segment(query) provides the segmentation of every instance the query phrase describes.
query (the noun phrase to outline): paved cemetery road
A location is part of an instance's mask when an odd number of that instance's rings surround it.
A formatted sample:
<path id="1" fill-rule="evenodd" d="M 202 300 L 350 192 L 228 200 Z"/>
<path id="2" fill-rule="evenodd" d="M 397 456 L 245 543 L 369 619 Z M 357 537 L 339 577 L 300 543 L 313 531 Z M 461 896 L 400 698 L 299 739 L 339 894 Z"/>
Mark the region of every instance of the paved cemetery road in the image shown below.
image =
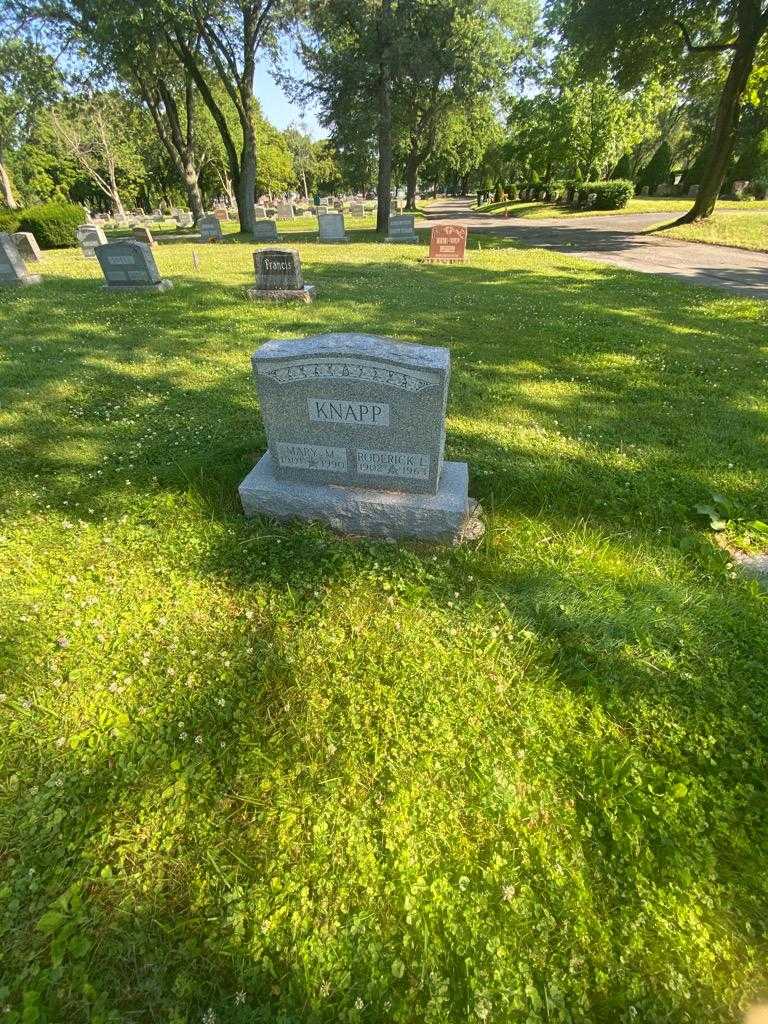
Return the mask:
<path id="1" fill-rule="evenodd" d="M 512 237 L 523 246 L 547 248 L 575 256 L 609 263 L 638 272 L 663 274 L 696 283 L 725 289 L 748 297 L 768 299 L 768 254 L 735 248 L 680 241 L 643 233 L 653 226 L 670 222 L 676 214 L 637 214 L 598 216 L 581 218 L 516 219 L 476 213 L 471 207 L 472 199 L 461 198 L 443 200 L 430 206 L 417 227 L 425 227 L 434 222 L 453 222 L 465 224 L 473 234 L 485 233 Z"/>

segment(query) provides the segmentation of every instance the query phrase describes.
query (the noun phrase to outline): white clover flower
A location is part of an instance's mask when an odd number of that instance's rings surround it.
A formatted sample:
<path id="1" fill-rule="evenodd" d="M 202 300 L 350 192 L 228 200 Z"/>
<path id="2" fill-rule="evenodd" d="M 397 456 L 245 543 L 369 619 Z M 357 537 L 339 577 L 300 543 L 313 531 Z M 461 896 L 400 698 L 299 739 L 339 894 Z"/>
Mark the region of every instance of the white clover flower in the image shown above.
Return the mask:
<path id="1" fill-rule="evenodd" d="M 203 736 L 198 734 L 195 738 L 195 742 L 198 746 L 199 745 L 203 743 Z"/>
<path id="2" fill-rule="evenodd" d="M 502 899 L 506 902 L 511 902 L 515 895 L 516 891 L 515 887 L 509 884 L 502 886 Z"/>
<path id="3" fill-rule="evenodd" d="M 179 735 L 179 739 L 183 741 L 187 739 L 187 735 L 188 735 L 185 731 L 181 731 Z"/>
<path id="4" fill-rule="evenodd" d="M 246 995 L 245 991 L 239 991 L 235 994 L 234 999 L 235 1005 L 241 1005 L 245 1003 Z"/>
<path id="5" fill-rule="evenodd" d="M 361 1010 L 363 1009 L 365 1005 L 362 999 L 363 998 L 358 997 L 356 1000 L 354 1005 L 357 1010 Z"/>

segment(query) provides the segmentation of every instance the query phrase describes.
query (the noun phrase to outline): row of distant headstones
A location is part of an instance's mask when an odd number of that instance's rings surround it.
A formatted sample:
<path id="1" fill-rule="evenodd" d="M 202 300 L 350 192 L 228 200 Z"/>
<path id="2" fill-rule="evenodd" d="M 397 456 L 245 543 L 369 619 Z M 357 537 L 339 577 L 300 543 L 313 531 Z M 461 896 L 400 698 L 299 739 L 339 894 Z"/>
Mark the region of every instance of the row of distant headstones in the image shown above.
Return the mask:
<path id="1" fill-rule="evenodd" d="M 148 238 L 120 239 L 108 243 L 102 229 L 96 225 L 81 225 L 76 232 L 85 257 L 98 259 L 108 287 L 123 288 L 139 287 L 170 288 L 172 283 L 161 278 L 153 255 L 151 234 L 145 228 L 134 228 L 135 233 L 146 232 Z M 32 284 L 41 282 L 41 277 L 28 271 L 26 261 L 39 263 L 42 254 L 32 233 L 0 234 L 0 282 L 11 284 Z M 257 289 L 303 289 L 298 250 L 294 249 L 258 250 L 254 255 Z M 465 252 L 466 228 L 448 225 L 433 225 L 430 241 L 430 260 L 463 261 Z M 391 217 L 389 242 L 415 242 L 419 239 L 415 232 L 413 215 Z M 321 240 L 346 241 L 342 214 L 331 214 L 321 219 Z M 276 254 L 274 258 L 283 264 L 277 273 L 259 261 L 264 254 Z M 324 238 L 322 232 L 322 221 L 334 221 L 331 234 Z M 270 227 L 275 228 L 274 222 L 265 221 Z M 210 218 L 220 229 L 219 221 Z"/>

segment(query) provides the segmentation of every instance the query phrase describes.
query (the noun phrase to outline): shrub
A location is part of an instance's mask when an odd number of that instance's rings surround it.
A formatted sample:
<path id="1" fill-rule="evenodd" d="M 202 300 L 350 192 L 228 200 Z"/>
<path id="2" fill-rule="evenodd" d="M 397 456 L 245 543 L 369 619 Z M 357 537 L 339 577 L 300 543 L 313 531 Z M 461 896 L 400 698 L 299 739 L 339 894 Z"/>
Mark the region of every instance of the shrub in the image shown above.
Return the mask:
<path id="1" fill-rule="evenodd" d="M 751 182 L 747 191 L 757 199 L 762 200 L 768 196 L 768 179 L 758 179 Z"/>
<path id="2" fill-rule="evenodd" d="M 596 195 L 593 208 L 602 210 L 617 209 L 625 208 L 629 200 L 634 195 L 635 185 L 630 179 L 611 179 L 604 181 L 585 182 L 579 186 L 578 195 L 579 203 L 584 203 L 589 195 Z"/>
<path id="3" fill-rule="evenodd" d="M 80 206 L 67 203 L 50 203 L 28 208 L 21 213 L 19 230 L 33 233 L 40 247 L 46 249 L 76 246 L 75 230 L 83 222 L 84 214 Z"/>
<path id="4" fill-rule="evenodd" d="M 658 148 L 647 165 L 639 175 L 637 183 L 640 188 L 647 185 L 652 194 L 656 187 L 669 181 L 672 169 L 672 154 L 668 142 L 664 141 Z"/>
<path id="5" fill-rule="evenodd" d="M 11 233 L 19 230 L 20 216 L 20 212 L 12 210 L 4 210 L 0 212 L 0 232 L 6 232 Z"/>

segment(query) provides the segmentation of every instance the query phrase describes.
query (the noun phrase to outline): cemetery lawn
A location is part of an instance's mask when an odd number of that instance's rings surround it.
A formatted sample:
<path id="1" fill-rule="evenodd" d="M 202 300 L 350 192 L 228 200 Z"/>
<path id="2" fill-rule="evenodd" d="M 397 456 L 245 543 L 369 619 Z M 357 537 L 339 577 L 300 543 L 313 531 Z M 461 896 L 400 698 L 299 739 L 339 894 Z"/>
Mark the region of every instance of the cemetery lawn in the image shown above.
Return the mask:
<path id="1" fill-rule="evenodd" d="M 634 197 L 625 208 L 613 210 L 576 210 L 568 206 L 550 203 L 520 201 L 500 203 L 491 203 L 476 207 L 477 212 L 493 214 L 499 216 L 506 213 L 510 216 L 526 219 L 573 217 L 614 216 L 641 213 L 660 213 L 669 212 L 679 215 L 690 209 L 693 204 L 693 198 Z M 736 210 L 748 214 L 757 211 L 768 211 L 768 200 L 752 201 L 736 201 L 720 200 L 717 205 L 717 210 Z"/>
<path id="2" fill-rule="evenodd" d="M 254 246 L 233 236 L 221 245 L 162 244 L 156 260 L 175 288 L 166 294 L 105 294 L 97 264 L 72 250 L 45 253 L 42 285 L 0 294 L 0 1003 L 5 1024 L 201 1024 L 494 1024 L 734 1021 L 766 988 L 768 877 L 768 600 L 735 567 L 695 508 L 719 494 L 731 504 L 725 540 L 760 550 L 760 521 L 768 520 L 768 304 L 493 239 L 473 240 L 466 266 L 425 266 L 426 247 L 377 244 L 372 232 L 352 229 L 353 244 L 320 246 L 298 221 L 282 234 L 300 247 L 305 276 L 319 291 L 312 306 L 247 303 Z M 243 521 L 235 488 L 265 447 L 248 357 L 263 340 L 336 330 L 364 331 L 452 349 L 446 457 L 465 460 L 489 524 L 484 540 L 454 550 L 343 540 L 314 527 Z"/>
<path id="3" fill-rule="evenodd" d="M 768 212 L 751 210 L 737 213 L 727 213 L 715 212 L 713 216 L 706 221 L 669 228 L 655 232 L 668 237 L 719 245 L 724 245 L 758 251 L 768 251 Z"/>

